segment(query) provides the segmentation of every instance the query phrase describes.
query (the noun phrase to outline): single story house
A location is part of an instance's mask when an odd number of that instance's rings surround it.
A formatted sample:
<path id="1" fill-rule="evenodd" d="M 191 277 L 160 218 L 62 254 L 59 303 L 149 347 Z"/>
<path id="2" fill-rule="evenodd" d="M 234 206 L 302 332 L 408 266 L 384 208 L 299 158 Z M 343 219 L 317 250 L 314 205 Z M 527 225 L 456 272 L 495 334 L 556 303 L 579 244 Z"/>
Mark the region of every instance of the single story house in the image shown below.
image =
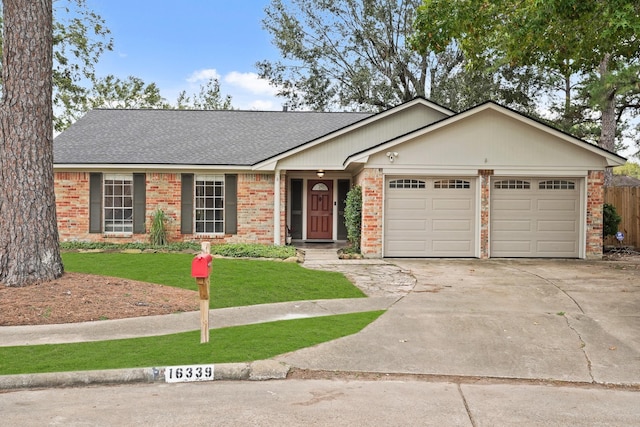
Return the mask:
<path id="1" fill-rule="evenodd" d="M 624 163 L 626 159 L 490 101 L 458 114 L 421 97 L 380 113 L 153 110 L 92 110 L 54 139 L 54 169 L 60 241 L 147 241 L 152 215 L 158 209 L 165 211 L 170 241 L 255 242 L 282 245 L 289 229 L 294 241 L 338 241 L 346 239 L 343 212 L 345 196 L 352 186 L 361 185 L 363 197 L 362 252 L 366 257 L 541 257 L 596 258 L 602 257 L 602 215 L 604 170 Z"/>

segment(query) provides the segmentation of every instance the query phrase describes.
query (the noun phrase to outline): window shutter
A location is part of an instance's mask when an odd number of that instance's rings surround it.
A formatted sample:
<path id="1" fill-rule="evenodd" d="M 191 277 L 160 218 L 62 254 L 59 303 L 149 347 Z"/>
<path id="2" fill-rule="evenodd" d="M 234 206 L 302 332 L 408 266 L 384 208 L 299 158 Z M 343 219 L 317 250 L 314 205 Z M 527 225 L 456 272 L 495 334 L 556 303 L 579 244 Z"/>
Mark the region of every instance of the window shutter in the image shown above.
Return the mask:
<path id="1" fill-rule="evenodd" d="M 89 233 L 102 233 L 102 173 L 91 173 L 90 176 L 89 189 L 90 193 L 89 200 Z"/>
<path id="2" fill-rule="evenodd" d="M 225 210 L 224 214 L 225 226 L 225 234 L 237 234 L 237 175 L 233 174 L 227 174 L 225 177 Z"/>
<path id="3" fill-rule="evenodd" d="M 193 213 L 194 205 L 193 207 L 194 199 L 194 174 L 181 174 L 181 234 L 193 234 Z"/>
<path id="4" fill-rule="evenodd" d="M 133 174 L 133 233 L 140 234 L 146 233 L 146 176 L 143 172 L 138 174 Z"/>

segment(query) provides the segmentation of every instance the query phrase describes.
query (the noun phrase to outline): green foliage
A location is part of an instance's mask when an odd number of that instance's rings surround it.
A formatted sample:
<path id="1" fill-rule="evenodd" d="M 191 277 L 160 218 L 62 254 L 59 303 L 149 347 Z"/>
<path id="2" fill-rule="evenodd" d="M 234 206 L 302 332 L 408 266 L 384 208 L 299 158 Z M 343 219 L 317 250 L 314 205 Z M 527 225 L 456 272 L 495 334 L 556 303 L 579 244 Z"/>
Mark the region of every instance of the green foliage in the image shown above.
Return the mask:
<path id="1" fill-rule="evenodd" d="M 345 224 L 347 231 L 347 238 L 356 253 L 360 252 L 362 217 L 362 191 L 360 186 L 354 186 L 348 191 L 345 203 L 346 204 L 344 212 Z"/>
<path id="2" fill-rule="evenodd" d="M 544 108 L 559 113 L 553 120 L 563 129 L 597 141 L 599 145 L 612 151 L 616 148 L 615 138 L 623 135 L 620 126 L 634 117 L 640 107 L 640 40 L 637 36 L 640 31 L 640 2 L 628 0 L 600 1 L 551 0 L 504 0 L 488 2 L 484 0 L 424 0 L 416 15 L 414 36 L 410 39 L 412 46 L 420 52 L 432 50 L 442 52 L 452 43 L 457 44 L 475 67 L 484 68 L 487 63 L 498 65 L 507 64 L 539 70 L 546 84 L 537 101 L 542 106 L 551 100 L 552 106 Z"/>
<path id="3" fill-rule="evenodd" d="M 70 251 L 79 250 L 92 250 L 115 251 L 130 250 L 153 251 L 158 249 L 169 252 L 200 251 L 201 246 L 199 243 L 189 242 L 173 242 L 161 247 L 154 246 L 148 243 L 137 242 L 133 243 L 120 244 L 104 242 L 88 242 L 72 241 L 70 242 L 61 242 L 60 246 L 62 250 Z"/>
<path id="4" fill-rule="evenodd" d="M 211 253 L 223 256 L 230 257 L 261 258 L 271 258 L 284 259 L 296 256 L 296 251 L 295 247 L 289 246 L 259 245 L 261 244 L 226 244 L 222 245 L 211 245 Z"/>
<path id="5" fill-rule="evenodd" d="M 157 209 L 153 214 L 151 227 L 149 235 L 150 239 L 150 244 L 153 246 L 165 246 L 168 244 L 168 240 L 166 227 L 166 223 L 168 219 L 164 212 L 160 209 Z"/>
<path id="6" fill-rule="evenodd" d="M 220 88 L 219 80 L 215 78 L 210 78 L 205 85 L 201 85 L 199 93 L 195 94 L 191 97 L 187 96 L 185 90 L 179 93 L 176 103 L 176 108 L 181 109 L 217 110 L 227 110 L 232 109 L 231 100 L 231 96 L 227 95 L 223 98 Z"/>
<path id="7" fill-rule="evenodd" d="M 312 270 L 306 269 L 297 264 L 278 261 L 226 259 L 214 258 L 212 271 L 210 308 L 218 308 L 289 301 L 302 300 L 364 297 L 363 293 L 344 277 L 341 273 Z M 86 253 L 68 252 L 62 254 L 65 271 L 119 277 L 193 290 L 198 290 L 195 281 L 189 274 L 194 254 L 158 253 L 130 254 L 124 253 Z"/>
<path id="8" fill-rule="evenodd" d="M 616 175 L 621 175 L 630 176 L 635 178 L 640 179 L 640 164 L 633 162 L 628 161 L 624 165 L 613 168 L 613 173 Z"/>
<path id="9" fill-rule="evenodd" d="M 89 370 L 132 368 L 140 367 L 243 362 L 268 359 L 289 352 L 356 333 L 379 317 L 384 311 L 367 312 L 274 322 L 210 330 L 210 343 L 201 344 L 198 331 L 152 337 L 96 342 L 10 347 L 0 347 L 0 375 Z"/>
<path id="10" fill-rule="evenodd" d="M 412 20 L 421 0 L 272 0 L 265 12 L 264 27 L 271 34 L 273 44 L 280 50 L 282 61 L 258 61 L 259 74 L 278 88 L 278 95 L 286 98 L 289 109 L 311 109 L 319 111 L 338 109 L 373 111 L 386 109 L 419 96 L 427 97 L 452 109 L 463 109 L 484 101 L 490 96 L 509 105 L 511 97 L 527 97 L 526 84 L 522 84 L 518 75 L 499 72 L 467 71 L 465 56 L 452 45 L 448 50 L 437 53 L 429 51 L 418 53 L 407 46 L 407 38 L 413 33 Z M 505 84 L 507 79 L 515 84 Z"/>
<path id="11" fill-rule="evenodd" d="M 618 227 L 622 219 L 618 214 L 616 209 L 613 205 L 605 203 L 603 206 L 603 233 L 604 237 L 610 236 L 614 236 L 618 231 Z"/>
<path id="12" fill-rule="evenodd" d="M 88 100 L 88 108 L 117 108 L 130 109 L 153 108 L 167 108 L 168 106 L 155 83 L 146 84 L 142 79 L 130 75 L 125 81 L 112 75 L 107 76 L 96 80 L 90 92 Z"/>

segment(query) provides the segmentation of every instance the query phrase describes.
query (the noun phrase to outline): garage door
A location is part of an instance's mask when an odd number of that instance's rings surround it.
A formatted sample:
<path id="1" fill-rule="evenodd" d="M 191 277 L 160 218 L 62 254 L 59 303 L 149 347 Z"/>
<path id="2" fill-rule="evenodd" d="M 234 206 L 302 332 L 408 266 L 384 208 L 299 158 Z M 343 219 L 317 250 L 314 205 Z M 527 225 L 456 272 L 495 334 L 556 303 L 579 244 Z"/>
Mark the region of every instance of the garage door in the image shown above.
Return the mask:
<path id="1" fill-rule="evenodd" d="M 422 177 L 400 178 L 391 177 L 386 180 L 384 238 L 384 255 L 389 257 L 475 257 L 475 180 L 468 178 L 432 178 Z"/>
<path id="2" fill-rule="evenodd" d="M 491 189 L 490 250 L 492 257 L 579 257 L 580 205 L 580 179 L 500 179 L 494 178 Z"/>

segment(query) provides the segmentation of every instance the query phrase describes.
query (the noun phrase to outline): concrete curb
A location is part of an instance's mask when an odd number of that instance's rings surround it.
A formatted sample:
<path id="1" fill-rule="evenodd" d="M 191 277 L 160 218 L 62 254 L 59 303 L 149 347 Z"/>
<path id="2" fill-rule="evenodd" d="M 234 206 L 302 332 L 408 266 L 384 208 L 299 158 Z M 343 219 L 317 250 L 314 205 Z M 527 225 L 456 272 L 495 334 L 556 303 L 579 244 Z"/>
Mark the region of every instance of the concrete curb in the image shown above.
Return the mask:
<path id="1" fill-rule="evenodd" d="M 25 374 L 0 376 L 0 390 L 10 390 L 32 388 L 72 387 L 88 385 L 165 382 L 165 367 L 160 368 L 155 367 L 151 368 L 139 368 L 49 373 L 35 374 Z M 238 363 L 214 364 L 214 380 L 240 380 L 261 381 L 279 379 L 285 379 L 289 373 L 290 367 L 283 363 L 273 360 L 262 360 L 249 363 Z"/>

